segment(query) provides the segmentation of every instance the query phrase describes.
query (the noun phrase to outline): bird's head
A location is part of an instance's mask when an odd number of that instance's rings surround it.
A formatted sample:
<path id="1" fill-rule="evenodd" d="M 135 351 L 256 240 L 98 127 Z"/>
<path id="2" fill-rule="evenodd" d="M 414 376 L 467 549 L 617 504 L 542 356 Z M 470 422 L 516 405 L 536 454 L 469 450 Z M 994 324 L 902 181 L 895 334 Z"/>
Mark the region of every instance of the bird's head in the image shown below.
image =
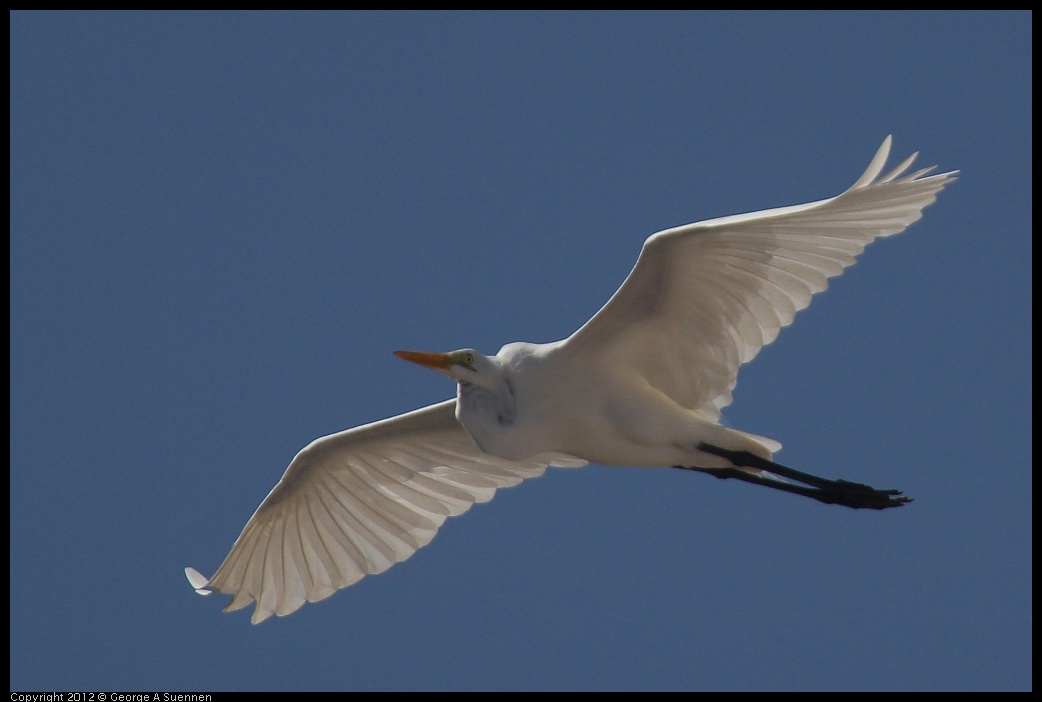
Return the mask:
<path id="1" fill-rule="evenodd" d="M 400 358 L 443 373 L 459 383 L 472 383 L 485 386 L 489 385 L 496 374 L 494 365 L 490 358 L 472 349 L 463 349 L 446 353 L 437 353 L 414 351 L 397 351 L 393 354 Z"/>

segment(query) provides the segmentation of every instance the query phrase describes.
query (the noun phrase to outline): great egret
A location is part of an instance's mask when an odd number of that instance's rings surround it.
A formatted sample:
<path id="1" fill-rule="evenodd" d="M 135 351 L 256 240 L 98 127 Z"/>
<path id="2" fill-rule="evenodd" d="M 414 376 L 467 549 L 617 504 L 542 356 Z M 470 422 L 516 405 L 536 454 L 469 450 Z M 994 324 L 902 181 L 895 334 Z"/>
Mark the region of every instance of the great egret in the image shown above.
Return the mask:
<path id="1" fill-rule="evenodd" d="M 443 521 L 491 498 L 496 490 L 542 474 L 547 466 L 575 467 L 591 463 L 640 467 L 680 467 L 738 479 L 840 505 L 878 509 L 900 506 L 909 501 L 898 492 L 802 473 L 772 462 L 779 442 L 720 425 L 720 410 L 731 402 L 739 366 L 751 360 L 787 324 L 876 238 L 897 234 L 914 222 L 958 172 L 930 175 L 932 167 L 905 176 L 915 154 L 881 177 L 892 143 L 888 135 L 862 177 L 838 197 L 807 204 L 714 219 L 662 231 L 647 239 L 633 271 L 603 308 L 569 338 L 548 344 L 509 343 L 492 357 L 470 349 L 447 353 L 395 352 L 399 357 L 439 371 L 458 383 L 458 398 L 315 440 L 296 455 L 284 475 L 249 520 L 222 565 L 210 579 L 187 567 L 187 578 L 200 595 L 216 591 L 234 595 L 225 612 L 257 603 L 251 621 L 286 615 L 403 560 L 430 541 Z"/>

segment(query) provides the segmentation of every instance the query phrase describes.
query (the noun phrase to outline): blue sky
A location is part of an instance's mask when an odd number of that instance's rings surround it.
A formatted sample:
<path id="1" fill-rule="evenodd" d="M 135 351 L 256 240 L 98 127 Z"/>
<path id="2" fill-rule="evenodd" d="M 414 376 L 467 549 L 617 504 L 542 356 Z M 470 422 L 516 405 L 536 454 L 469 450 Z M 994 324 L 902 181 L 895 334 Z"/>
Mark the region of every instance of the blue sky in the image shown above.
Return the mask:
<path id="1" fill-rule="evenodd" d="M 652 14 L 143 14 L 13 13 L 11 31 L 11 688 L 25 690 L 443 689 L 1022 690 L 1031 688 L 1031 15 L 1026 13 Z M 550 471 L 453 520 L 412 559 L 288 617 L 252 627 L 247 614 L 222 615 L 223 597 L 198 598 L 182 576 L 186 564 L 211 574 L 297 450 L 316 437 L 450 397 L 450 382 L 392 357 L 396 348 L 497 350 L 504 342 L 562 339 L 594 313 L 623 280 L 648 234 L 686 222 L 829 197 L 854 183 L 886 134 L 894 134 L 896 158 L 921 150 L 921 163 L 963 174 L 906 234 L 875 245 L 742 373 L 725 422 L 784 442 L 779 461 L 808 471 L 902 489 L 917 500 L 905 509 L 866 514 L 686 472 L 597 468 Z"/>

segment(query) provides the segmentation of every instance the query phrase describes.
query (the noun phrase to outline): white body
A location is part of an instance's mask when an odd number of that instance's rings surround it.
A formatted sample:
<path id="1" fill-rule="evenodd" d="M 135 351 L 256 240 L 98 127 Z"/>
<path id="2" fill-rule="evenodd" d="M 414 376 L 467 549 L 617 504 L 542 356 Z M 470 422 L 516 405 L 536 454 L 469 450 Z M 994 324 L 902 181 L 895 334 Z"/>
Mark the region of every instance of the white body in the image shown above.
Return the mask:
<path id="1" fill-rule="evenodd" d="M 536 454 L 561 454 L 604 465 L 640 467 L 685 466 L 722 467 L 731 465 L 724 459 L 695 450 L 695 445 L 702 441 L 733 450 L 746 450 L 770 458 L 778 443 L 721 426 L 713 414 L 682 406 L 666 392 L 654 388 L 643 374 L 618 372 L 632 367 L 619 364 L 609 353 L 586 357 L 571 352 L 567 340 L 548 344 L 511 343 L 503 347 L 497 355 L 488 359 L 495 368 L 498 387 L 488 389 L 472 383 L 460 383 L 456 411 L 457 418 L 483 452 L 513 460 L 529 459 Z"/>

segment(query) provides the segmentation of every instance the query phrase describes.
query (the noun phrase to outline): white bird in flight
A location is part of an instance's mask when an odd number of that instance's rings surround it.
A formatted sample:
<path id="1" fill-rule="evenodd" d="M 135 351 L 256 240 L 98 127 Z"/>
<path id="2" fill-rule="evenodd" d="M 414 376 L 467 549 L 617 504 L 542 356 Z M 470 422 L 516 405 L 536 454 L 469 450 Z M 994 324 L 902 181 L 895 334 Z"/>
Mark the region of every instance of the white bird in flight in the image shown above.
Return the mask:
<path id="1" fill-rule="evenodd" d="M 731 403 L 739 366 L 753 359 L 804 308 L 875 239 L 897 234 L 916 221 L 958 171 L 932 175 L 933 167 L 905 175 L 917 154 L 882 176 L 892 142 L 888 135 L 863 175 L 842 195 L 812 203 L 714 219 L 661 231 L 648 238 L 631 273 L 602 309 L 568 339 L 546 344 L 508 343 L 493 357 L 468 349 L 444 353 L 397 351 L 396 356 L 441 372 L 458 383 L 457 398 L 314 440 L 295 456 L 283 476 L 245 526 L 222 565 L 210 579 L 187 567 L 187 578 L 200 595 L 216 591 L 234 595 L 225 612 L 256 604 L 251 621 L 256 624 L 275 614 L 282 617 L 407 558 L 431 540 L 445 519 L 491 499 L 496 490 L 542 474 L 547 466 L 578 467 L 590 462 L 616 466 L 683 468 L 741 480 L 853 508 L 886 509 L 911 501 L 899 492 L 802 473 L 773 462 L 779 442 L 719 424 L 721 409 Z"/>

